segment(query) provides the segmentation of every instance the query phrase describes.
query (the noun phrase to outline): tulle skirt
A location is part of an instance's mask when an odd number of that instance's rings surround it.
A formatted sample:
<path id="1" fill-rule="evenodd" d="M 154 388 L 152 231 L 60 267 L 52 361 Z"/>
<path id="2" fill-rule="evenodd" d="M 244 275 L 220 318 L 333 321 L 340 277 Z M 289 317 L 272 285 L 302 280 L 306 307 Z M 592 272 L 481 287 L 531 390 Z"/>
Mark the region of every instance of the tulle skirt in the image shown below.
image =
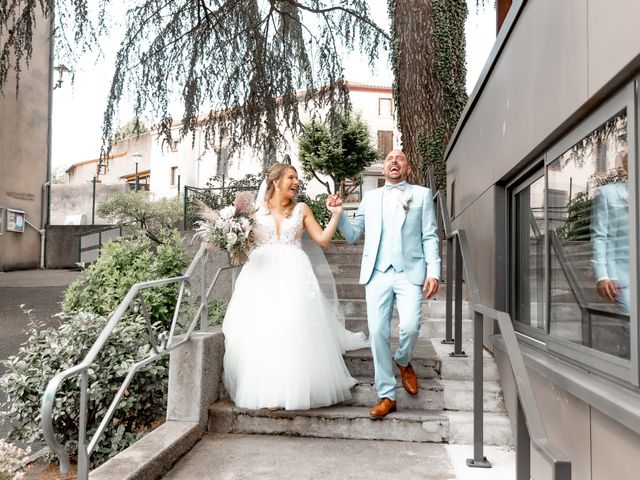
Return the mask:
<path id="1" fill-rule="evenodd" d="M 236 406 L 250 409 L 281 407 L 290 410 L 300 410 L 334 404 L 351 398 L 350 388 L 356 383 L 347 370 L 342 355 L 347 350 L 369 347 L 363 333 L 348 332 L 337 319 L 333 309 L 321 291 L 307 255 L 297 246 L 275 244 L 259 247 L 251 253 L 237 279 L 224 321 L 225 349 L 223 382 Z"/>

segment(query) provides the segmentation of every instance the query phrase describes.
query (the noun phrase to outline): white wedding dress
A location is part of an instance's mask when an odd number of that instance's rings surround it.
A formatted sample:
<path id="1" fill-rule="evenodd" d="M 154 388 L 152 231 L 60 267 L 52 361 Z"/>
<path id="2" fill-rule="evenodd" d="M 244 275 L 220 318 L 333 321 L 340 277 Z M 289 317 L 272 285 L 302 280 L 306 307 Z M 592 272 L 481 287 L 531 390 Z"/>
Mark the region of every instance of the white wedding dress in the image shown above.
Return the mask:
<path id="1" fill-rule="evenodd" d="M 347 350 L 369 347 L 363 333 L 348 332 L 336 317 L 336 312 L 322 292 L 308 257 L 300 246 L 303 229 L 303 203 L 297 203 L 289 218 L 283 219 L 278 236 L 274 219 L 263 206 L 257 210 L 254 228 L 256 246 L 239 275 L 224 320 L 225 349 L 223 382 L 236 406 L 251 409 L 281 407 L 291 411 L 331 405 L 351 398 L 350 388 L 356 383 L 347 370 L 342 355 Z"/>

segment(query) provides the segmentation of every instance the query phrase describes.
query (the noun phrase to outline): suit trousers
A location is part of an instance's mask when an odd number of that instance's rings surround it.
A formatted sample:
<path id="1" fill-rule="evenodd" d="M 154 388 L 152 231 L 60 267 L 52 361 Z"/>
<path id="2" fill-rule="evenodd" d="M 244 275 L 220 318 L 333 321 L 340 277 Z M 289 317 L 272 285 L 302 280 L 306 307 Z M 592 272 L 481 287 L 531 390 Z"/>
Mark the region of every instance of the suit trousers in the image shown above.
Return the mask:
<path id="1" fill-rule="evenodd" d="M 413 356 L 413 351 L 419 335 L 423 294 L 421 285 L 415 285 L 408 280 L 404 272 L 397 272 L 390 266 L 385 272 L 374 270 L 372 277 L 366 285 L 366 298 L 369 335 L 375 370 L 375 386 L 379 398 L 385 398 L 395 399 L 395 393 L 396 383 L 393 368 L 393 360 L 404 367 L 410 362 Z M 394 302 L 396 303 L 399 315 L 399 342 L 394 356 L 392 357 L 390 340 L 391 336 L 391 324 Z"/>

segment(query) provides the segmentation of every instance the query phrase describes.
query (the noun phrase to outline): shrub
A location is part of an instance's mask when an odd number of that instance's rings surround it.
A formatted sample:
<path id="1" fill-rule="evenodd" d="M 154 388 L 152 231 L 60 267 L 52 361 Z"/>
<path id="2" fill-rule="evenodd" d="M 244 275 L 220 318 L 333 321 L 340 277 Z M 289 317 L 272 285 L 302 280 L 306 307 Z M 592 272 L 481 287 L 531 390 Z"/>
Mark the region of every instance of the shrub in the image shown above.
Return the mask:
<path id="1" fill-rule="evenodd" d="M 60 314 L 61 326 L 47 328 L 34 320 L 28 332 L 29 338 L 20 348 L 18 354 L 2 362 L 8 371 L 0 378 L 0 386 L 6 394 L 6 400 L 0 407 L 0 421 L 12 425 L 8 438 L 33 443 L 43 443 L 40 408 L 46 385 L 56 374 L 81 362 L 106 323 L 106 318 L 86 311 L 78 311 L 68 314 Z M 143 434 L 165 412 L 168 358 L 164 357 L 140 371 L 135 375 L 91 458 L 92 467 L 98 465 L 128 446 Z M 150 350 L 144 320 L 138 316 L 131 316 L 122 320 L 114 330 L 109 341 L 89 370 L 87 422 L 87 432 L 89 437 L 95 432 L 122 382 L 130 365 L 146 357 Z M 79 387 L 80 377 L 76 376 L 62 384 L 56 397 L 53 415 L 55 432 L 67 451 L 77 451 L 79 405 L 80 393 Z"/>
<path id="2" fill-rule="evenodd" d="M 187 259 L 178 231 L 171 234 L 163 233 L 164 243 L 158 244 L 153 249 L 148 237 L 141 235 L 129 240 L 121 240 L 105 243 L 97 262 L 85 270 L 79 278 L 67 288 L 62 305 L 64 311 L 85 310 L 100 315 L 109 315 L 115 309 L 134 283 L 181 275 L 187 265 Z M 144 290 L 142 294 L 152 322 L 160 322 L 164 328 L 168 327 L 175 304 L 177 288 L 175 284 Z"/>
<path id="3" fill-rule="evenodd" d="M 149 238 L 142 234 L 131 240 L 120 240 L 106 244 L 97 262 L 91 266 L 67 289 L 63 303 L 64 313 L 59 314 L 60 327 L 46 328 L 34 321 L 28 332 L 29 338 L 16 355 L 3 362 L 8 371 L 0 378 L 0 386 L 6 393 L 7 399 L 0 407 L 0 421 L 12 425 L 9 437 L 31 443 L 43 441 L 40 423 L 40 403 L 47 384 L 57 373 L 80 363 L 106 324 L 108 315 L 112 313 L 134 283 L 181 275 L 188 263 L 178 232 L 162 233 L 163 243 L 153 246 Z M 96 466 L 130 445 L 164 415 L 167 389 L 168 356 L 164 356 L 135 375 L 91 458 L 92 465 Z M 151 348 L 145 320 L 141 315 L 128 312 L 115 329 L 89 371 L 87 431 L 89 436 L 93 434 L 125 377 L 130 366 L 148 356 Z M 54 409 L 54 427 L 60 441 L 70 453 L 77 450 L 79 399 L 79 377 L 74 377 L 60 386 Z M 169 327 L 176 300 L 177 284 L 145 289 L 143 294 L 154 328 L 162 332 Z"/>

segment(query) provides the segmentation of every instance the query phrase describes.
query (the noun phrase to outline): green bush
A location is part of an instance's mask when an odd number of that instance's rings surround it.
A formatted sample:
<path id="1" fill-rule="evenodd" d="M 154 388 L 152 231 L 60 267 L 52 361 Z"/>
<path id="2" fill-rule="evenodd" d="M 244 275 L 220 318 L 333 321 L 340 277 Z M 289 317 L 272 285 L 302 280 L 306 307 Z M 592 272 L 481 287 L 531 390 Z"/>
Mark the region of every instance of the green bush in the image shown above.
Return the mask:
<path id="1" fill-rule="evenodd" d="M 29 337 L 17 354 L 2 362 L 7 371 L 0 379 L 0 386 L 7 396 L 0 408 L 0 421 L 12 425 L 8 438 L 33 443 L 42 443 L 40 406 L 46 385 L 57 373 L 80 363 L 106 324 L 106 318 L 86 311 L 78 311 L 70 314 L 60 314 L 61 325 L 56 328 L 33 322 L 28 332 Z M 116 409 L 113 419 L 108 425 L 91 458 L 92 467 L 98 465 L 125 448 L 151 428 L 152 423 L 165 414 L 168 360 L 166 356 L 138 372 L 128 387 L 125 396 Z M 123 319 L 114 330 L 109 341 L 89 370 L 87 424 L 88 437 L 93 434 L 126 375 L 129 366 L 147 356 L 150 350 L 144 321 L 138 316 Z M 56 397 L 53 415 L 55 432 L 68 453 L 77 451 L 79 403 L 79 377 L 75 377 L 62 384 Z"/>
<path id="2" fill-rule="evenodd" d="M 122 240 L 106 243 L 97 262 L 86 270 L 66 291 L 58 328 L 46 328 L 34 321 L 28 332 L 29 338 L 16 355 L 3 362 L 7 371 L 0 379 L 0 386 L 6 394 L 6 400 L 0 407 L 0 422 L 12 425 L 9 438 L 31 443 L 43 441 L 40 423 L 40 405 L 47 383 L 58 373 L 80 363 L 106 324 L 107 318 L 115 309 L 134 283 L 181 275 L 187 265 L 187 259 L 178 233 L 163 232 L 163 243 L 153 246 L 148 237 L 142 234 L 132 240 Z M 135 375 L 91 458 L 92 465 L 96 466 L 130 445 L 164 415 L 166 407 L 168 356 L 164 356 Z M 130 311 L 120 321 L 89 371 L 87 431 L 91 436 L 103 417 L 132 364 L 148 356 L 151 349 L 145 319 Z M 54 427 L 60 441 L 69 452 L 76 452 L 79 408 L 79 377 L 74 377 L 60 386 L 54 409 Z M 176 301 L 177 284 L 144 290 L 144 299 L 154 327 L 158 332 L 169 328 Z"/>
<path id="3" fill-rule="evenodd" d="M 98 261 L 85 270 L 82 274 L 66 291 L 62 305 L 63 311 L 86 310 L 99 315 L 109 315 L 118 305 L 134 283 L 182 275 L 187 265 L 187 258 L 179 233 L 175 231 L 171 234 L 162 234 L 164 241 L 153 248 L 148 237 L 141 235 L 129 240 L 109 242 L 104 244 Z M 160 322 L 164 328 L 168 328 L 175 304 L 178 285 L 172 284 L 143 291 L 143 297 L 153 323 Z"/>

